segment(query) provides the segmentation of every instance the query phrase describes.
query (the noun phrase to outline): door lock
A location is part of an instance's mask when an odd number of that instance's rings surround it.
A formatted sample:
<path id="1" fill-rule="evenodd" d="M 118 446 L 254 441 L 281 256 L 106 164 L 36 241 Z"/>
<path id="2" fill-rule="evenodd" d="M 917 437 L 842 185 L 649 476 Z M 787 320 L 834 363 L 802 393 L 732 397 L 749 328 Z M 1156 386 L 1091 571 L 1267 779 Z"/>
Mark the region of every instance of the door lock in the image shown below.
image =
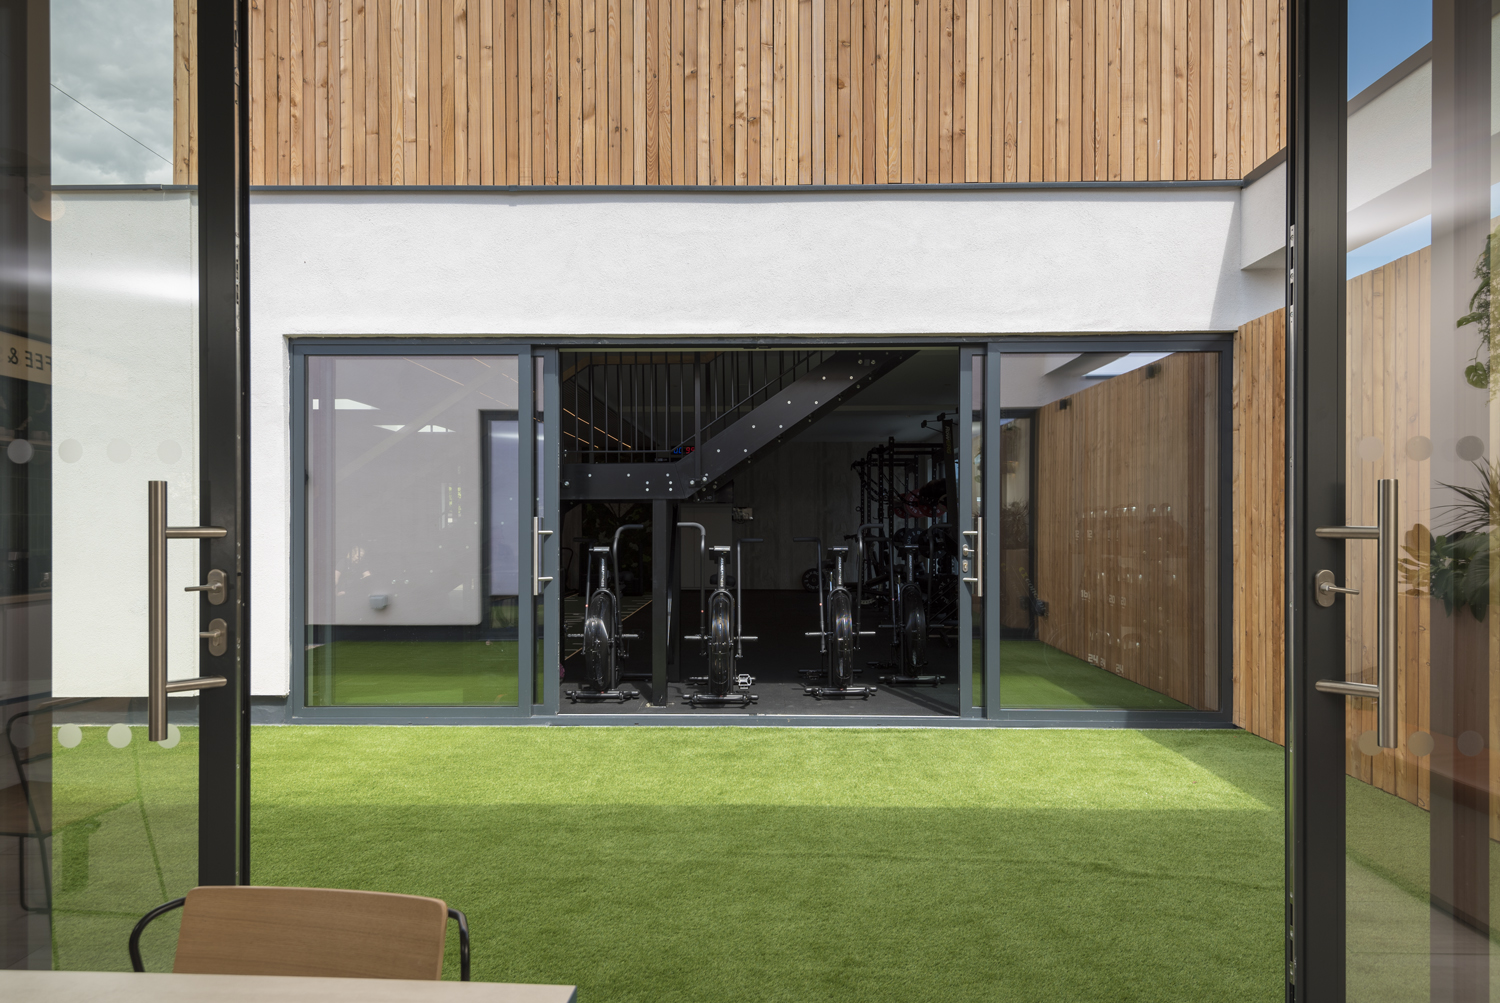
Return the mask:
<path id="1" fill-rule="evenodd" d="M 225 654 L 227 647 L 227 623 L 222 619 L 216 618 L 210 621 L 208 631 L 203 631 L 199 633 L 200 638 L 207 639 L 209 643 L 208 647 L 210 655 L 219 656 Z"/>
<path id="2" fill-rule="evenodd" d="M 1318 605 L 1325 607 L 1332 606 L 1338 595 L 1345 595 L 1356 596 L 1360 595 L 1360 590 L 1341 587 L 1334 584 L 1335 579 L 1334 574 L 1331 570 L 1324 569 L 1317 573 L 1314 580 L 1316 588 L 1315 599 Z"/>
<path id="3" fill-rule="evenodd" d="M 207 582 L 203 585 L 185 588 L 184 592 L 203 592 L 211 605 L 219 605 L 224 603 L 227 597 L 226 576 L 222 570 L 214 569 L 206 574 Z"/>

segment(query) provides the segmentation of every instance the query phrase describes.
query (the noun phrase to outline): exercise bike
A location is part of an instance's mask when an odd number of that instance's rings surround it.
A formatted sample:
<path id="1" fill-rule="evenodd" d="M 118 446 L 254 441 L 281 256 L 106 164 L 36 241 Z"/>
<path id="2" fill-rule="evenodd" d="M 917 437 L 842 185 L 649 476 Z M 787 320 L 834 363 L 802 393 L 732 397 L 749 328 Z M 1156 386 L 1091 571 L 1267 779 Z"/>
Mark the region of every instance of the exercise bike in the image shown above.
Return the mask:
<path id="1" fill-rule="evenodd" d="M 638 691 L 619 688 L 621 662 L 629 657 L 626 641 L 638 639 L 638 635 L 623 633 L 619 599 L 611 588 L 618 584 L 618 546 L 621 535 L 628 530 L 642 530 L 642 524 L 627 524 L 617 528 L 611 547 L 589 546 L 585 573 L 585 616 L 582 633 L 568 636 L 583 641 L 584 678 L 579 688 L 565 691 L 564 695 L 573 703 L 615 701 L 622 703 L 640 696 Z M 594 580 L 597 569 L 597 585 Z"/>
<path id="2" fill-rule="evenodd" d="M 891 604 L 892 621 L 888 625 L 893 631 L 891 648 L 899 650 L 897 663 L 870 664 L 882 669 L 893 669 L 890 674 L 879 677 L 881 682 L 891 685 L 929 685 L 936 687 L 942 680 L 942 675 L 923 673 L 928 664 L 926 652 L 928 634 L 926 599 L 917 580 L 915 563 L 918 544 L 907 540 L 897 545 L 904 556 L 900 581 L 893 581 Z M 894 554 L 892 563 L 892 578 L 896 578 Z"/>
<path id="3" fill-rule="evenodd" d="M 759 640 L 743 633 L 742 574 L 741 545 L 762 542 L 758 537 L 739 540 L 734 549 L 736 594 L 732 595 L 728 588 L 727 564 L 731 547 L 722 545 L 709 548 L 717 565 L 714 590 L 705 603 L 700 585 L 700 627 L 697 635 L 684 635 L 684 640 L 700 642 L 700 653 L 709 659 L 709 675 L 699 677 L 688 677 L 687 682 L 704 688 L 708 691 L 691 693 L 684 698 L 690 706 L 748 706 L 758 700 L 758 695 L 749 691 L 756 681 L 748 673 L 735 673 L 735 662 L 743 656 L 743 642 Z M 679 527 L 691 526 L 700 530 L 700 570 L 705 571 L 703 554 L 705 533 L 701 525 L 694 523 L 679 523 Z"/>
<path id="4" fill-rule="evenodd" d="M 806 632 L 806 636 L 819 638 L 821 655 L 827 678 L 827 685 L 804 686 L 804 693 L 815 698 L 857 696 L 866 700 L 877 691 L 875 686 L 854 685 L 854 676 L 859 672 L 854 663 L 859 637 L 875 635 L 875 631 L 861 631 L 858 622 L 858 598 L 850 593 L 843 581 L 843 568 L 849 547 L 829 547 L 826 552 L 834 558 L 834 568 L 826 596 L 820 580 L 819 597 L 820 631 Z M 821 575 L 823 549 L 820 537 L 796 538 L 796 542 L 812 542 L 818 547 L 818 567 Z"/>

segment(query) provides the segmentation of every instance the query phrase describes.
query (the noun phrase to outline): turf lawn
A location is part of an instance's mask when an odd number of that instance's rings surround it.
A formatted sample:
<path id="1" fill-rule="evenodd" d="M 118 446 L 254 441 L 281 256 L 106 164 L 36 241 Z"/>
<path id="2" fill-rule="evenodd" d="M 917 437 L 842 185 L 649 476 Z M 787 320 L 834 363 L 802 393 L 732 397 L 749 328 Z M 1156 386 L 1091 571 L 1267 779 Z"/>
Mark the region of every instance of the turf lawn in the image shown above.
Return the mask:
<path id="1" fill-rule="evenodd" d="M 516 706 L 518 699 L 518 642 L 505 640 L 439 641 L 344 641 L 322 644 L 308 652 L 309 703 L 313 705 L 450 705 L 454 704 Z"/>
<path id="2" fill-rule="evenodd" d="M 467 912 L 472 925 L 476 979 L 577 983 L 582 1001 L 979 1000 L 1275 1000 L 1281 994 L 1282 750 L 1243 732 L 802 729 L 262 727 L 254 729 L 252 881 L 435 894 Z M 71 820 L 57 840 L 61 893 L 57 917 L 60 961 L 123 968 L 123 939 L 135 914 L 185 888 L 190 877 L 172 866 L 192 788 L 172 781 L 166 753 L 139 740 L 115 751 L 90 727 L 78 749 L 58 749 L 59 806 Z M 170 953 L 170 924 L 152 949 L 158 969 Z M 104 876 L 117 875 L 120 897 L 109 900 Z M 111 829 L 79 827 L 80 811 Z M 135 802 L 101 807 L 135 789 Z M 191 728 L 176 752 L 193 753 Z M 116 942 L 103 958 L 90 945 Z"/>
<path id="3" fill-rule="evenodd" d="M 1013 708 L 1108 708 L 1156 710 L 1187 710 L 1187 706 L 1169 697 L 1070 655 L 1039 640 L 1000 640 L 1000 694 L 1002 706 Z"/>

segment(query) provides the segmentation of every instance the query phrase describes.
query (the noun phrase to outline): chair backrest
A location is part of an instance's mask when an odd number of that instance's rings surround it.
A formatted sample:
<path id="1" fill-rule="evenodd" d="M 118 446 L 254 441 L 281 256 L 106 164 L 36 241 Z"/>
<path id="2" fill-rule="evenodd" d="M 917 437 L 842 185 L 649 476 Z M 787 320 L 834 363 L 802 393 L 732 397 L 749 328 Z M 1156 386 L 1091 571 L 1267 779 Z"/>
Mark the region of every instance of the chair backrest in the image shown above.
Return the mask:
<path id="1" fill-rule="evenodd" d="M 193 889 L 186 896 L 173 972 L 182 973 L 350 977 L 431 980 L 440 979 L 448 914 L 445 902 L 434 898 L 364 891 L 246 886 L 206 886 Z"/>

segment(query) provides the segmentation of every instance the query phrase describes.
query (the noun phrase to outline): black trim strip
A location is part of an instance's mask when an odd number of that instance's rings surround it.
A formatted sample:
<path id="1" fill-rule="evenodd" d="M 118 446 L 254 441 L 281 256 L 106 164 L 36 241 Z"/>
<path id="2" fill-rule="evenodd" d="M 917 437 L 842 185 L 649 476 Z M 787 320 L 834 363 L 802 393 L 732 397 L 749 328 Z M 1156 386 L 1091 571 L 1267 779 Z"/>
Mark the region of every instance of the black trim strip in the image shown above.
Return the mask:
<path id="1" fill-rule="evenodd" d="M 306 185 L 250 186 L 252 194 L 452 194 L 573 195 L 626 194 L 637 195 L 689 194 L 698 195 L 780 195 L 887 194 L 1083 190 L 1145 191 L 1184 189 L 1223 189 L 1242 188 L 1245 182 L 1238 179 L 1217 180 L 1036 182 L 1032 183 L 950 183 L 946 184 L 745 186 L 646 185 L 589 185 L 573 186 L 551 185 L 427 185 Z"/>

